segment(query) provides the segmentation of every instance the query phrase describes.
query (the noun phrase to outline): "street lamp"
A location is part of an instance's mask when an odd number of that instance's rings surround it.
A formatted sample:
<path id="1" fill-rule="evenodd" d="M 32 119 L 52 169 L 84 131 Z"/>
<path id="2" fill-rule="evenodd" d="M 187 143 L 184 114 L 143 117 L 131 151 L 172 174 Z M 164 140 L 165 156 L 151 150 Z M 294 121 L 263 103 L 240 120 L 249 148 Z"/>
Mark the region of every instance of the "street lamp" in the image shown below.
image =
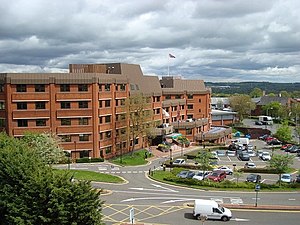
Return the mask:
<path id="1" fill-rule="evenodd" d="M 172 149 L 168 150 L 170 151 L 170 170 L 171 170 L 173 162 L 172 159 L 173 161 L 172 156 Z"/>

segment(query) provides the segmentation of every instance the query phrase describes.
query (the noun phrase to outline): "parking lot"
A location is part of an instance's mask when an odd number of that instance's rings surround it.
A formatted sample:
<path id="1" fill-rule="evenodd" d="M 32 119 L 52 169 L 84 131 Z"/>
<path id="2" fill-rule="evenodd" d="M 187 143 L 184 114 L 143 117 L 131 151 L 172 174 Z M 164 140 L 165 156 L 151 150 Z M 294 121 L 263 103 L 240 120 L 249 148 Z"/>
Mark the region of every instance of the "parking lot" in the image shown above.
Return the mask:
<path id="1" fill-rule="evenodd" d="M 232 170 L 236 170 L 244 167 L 246 162 L 253 162 L 256 166 L 258 168 L 267 166 L 267 161 L 263 161 L 260 157 L 256 156 L 252 156 L 249 161 L 241 161 L 237 156 L 231 155 L 227 155 L 226 150 L 212 150 L 218 153 L 218 158 L 214 160 L 216 160 L 217 161 L 219 166 L 226 166 L 232 169 Z M 274 148 L 274 146 L 269 146 L 263 141 L 255 139 L 256 140 L 250 140 L 250 144 L 254 145 L 255 150 L 254 150 L 256 153 L 260 151 L 267 152 L 269 152 L 272 157 L 272 154 L 290 154 L 292 153 L 287 153 L 277 148 Z M 275 183 L 277 182 L 279 178 L 277 174 L 260 174 L 261 176 L 261 182 L 269 184 Z M 291 154 L 295 156 L 294 161 L 293 168 L 299 170 L 300 166 L 300 160 L 298 156 L 297 158 L 297 154 Z M 243 173 L 241 178 L 240 176 L 239 181 L 245 181 L 247 176 L 250 174 L 248 173 Z M 232 181 L 237 179 L 232 175 L 227 174 L 226 180 L 227 179 L 232 180 Z M 187 164 L 192 164 L 196 162 L 193 160 L 187 160 Z M 296 177 L 296 171 L 293 175 L 292 173 L 293 179 Z"/>

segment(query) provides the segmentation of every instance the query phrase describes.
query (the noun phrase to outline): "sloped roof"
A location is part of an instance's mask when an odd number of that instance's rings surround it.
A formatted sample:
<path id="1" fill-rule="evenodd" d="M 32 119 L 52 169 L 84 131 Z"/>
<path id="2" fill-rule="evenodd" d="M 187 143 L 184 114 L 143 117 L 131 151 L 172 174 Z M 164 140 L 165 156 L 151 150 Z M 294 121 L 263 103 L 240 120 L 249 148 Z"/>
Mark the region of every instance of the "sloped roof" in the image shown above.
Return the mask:
<path id="1" fill-rule="evenodd" d="M 262 96 L 260 100 L 257 104 L 258 105 L 266 105 L 272 102 L 278 102 L 282 105 L 287 105 L 289 101 L 289 98 L 287 97 L 271 96 Z"/>

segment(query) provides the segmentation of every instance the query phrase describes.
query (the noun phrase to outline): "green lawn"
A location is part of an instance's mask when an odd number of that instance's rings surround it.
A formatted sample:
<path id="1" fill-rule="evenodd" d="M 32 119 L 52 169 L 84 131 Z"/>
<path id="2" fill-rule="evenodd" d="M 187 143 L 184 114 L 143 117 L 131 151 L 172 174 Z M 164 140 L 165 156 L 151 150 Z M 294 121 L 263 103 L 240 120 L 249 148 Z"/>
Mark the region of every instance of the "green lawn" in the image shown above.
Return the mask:
<path id="1" fill-rule="evenodd" d="M 121 178 L 117 176 L 113 176 L 113 175 L 96 172 L 91 171 L 73 170 L 61 170 L 55 169 L 55 172 L 58 173 L 62 173 L 69 172 L 71 176 L 73 175 L 75 180 L 82 180 L 99 182 L 116 183 L 121 183 L 125 181 Z"/>
<path id="2" fill-rule="evenodd" d="M 131 154 L 132 153 L 128 153 L 127 155 L 120 156 L 111 160 L 112 163 L 119 165 L 125 166 L 129 166 L 144 165 L 148 163 L 148 162 L 145 158 L 145 152 L 147 152 L 147 158 L 152 157 L 152 155 L 149 155 L 147 150 L 143 149 L 135 152 Z"/>

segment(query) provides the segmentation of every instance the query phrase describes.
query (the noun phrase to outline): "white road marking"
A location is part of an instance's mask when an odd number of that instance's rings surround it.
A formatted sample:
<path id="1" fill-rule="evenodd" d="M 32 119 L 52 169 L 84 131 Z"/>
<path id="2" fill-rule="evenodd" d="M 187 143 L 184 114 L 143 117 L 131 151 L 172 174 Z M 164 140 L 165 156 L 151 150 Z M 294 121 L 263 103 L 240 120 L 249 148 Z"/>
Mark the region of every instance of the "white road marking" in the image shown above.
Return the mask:
<path id="1" fill-rule="evenodd" d="M 98 170 L 107 170 L 107 167 L 98 167 Z"/>
<path id="2" fill-rule="evenodd" d="M 295 201 L 297 199 L 287 199 L 290 201 Z"/>
<path id="3" fill-rule="evenodd" d="M 230 198 L 231 204 L 243 204 L 243 203 L 242 199 L 238 198 Z"/>
<path id="4" fill-rule="evenodd" d="M 235 218 L 230 219 L 233 220 L 241 222 L 244 221 L 246 222 L 247 221 L 251 221 L 249 219 Z"/>
<path id="5" fill-rule="evenodd" d="M 162 192 L 178 192 L 176 191 L 171 190 L 167 190 L 161 189 L 163 190 L 158 189 L 154 189 L 142 188 L 128 188 L 134 190 L 146 191 L 150 191 L 159 192 L 157 191 Z"/>
<path id="6" fill-rule="evenodd" d="M 172 192 L 179 192 L 174 190 L 173 190 L 169 188 L 161 186 L 162 185 L 154 184 L 152 183 L 151 185 L 155 187 L 159 188 Z"/>

